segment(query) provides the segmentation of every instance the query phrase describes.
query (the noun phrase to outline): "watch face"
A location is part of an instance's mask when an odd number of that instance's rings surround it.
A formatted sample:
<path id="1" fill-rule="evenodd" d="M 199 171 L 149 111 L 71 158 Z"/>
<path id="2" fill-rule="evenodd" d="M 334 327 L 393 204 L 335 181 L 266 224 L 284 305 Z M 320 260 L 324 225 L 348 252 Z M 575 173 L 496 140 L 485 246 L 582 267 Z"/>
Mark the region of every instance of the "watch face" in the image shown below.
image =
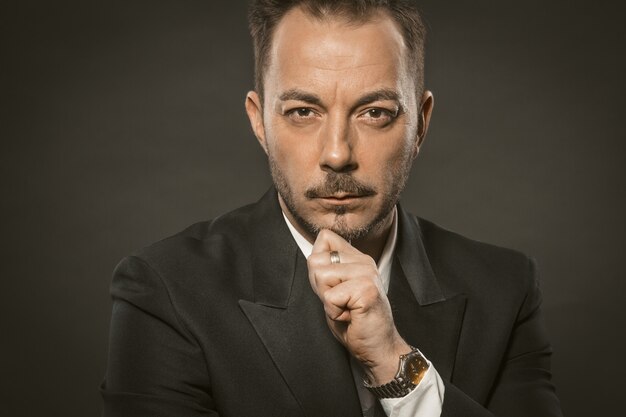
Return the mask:
<path id="1" fill-rule="evenodd" d="M 405 366 L 405 370 L 406 374 L 413 384 L 418 385 L 425 373 L 428 368 L 428 364 L 424 358 L 418 353 L 408 359 Z"/>

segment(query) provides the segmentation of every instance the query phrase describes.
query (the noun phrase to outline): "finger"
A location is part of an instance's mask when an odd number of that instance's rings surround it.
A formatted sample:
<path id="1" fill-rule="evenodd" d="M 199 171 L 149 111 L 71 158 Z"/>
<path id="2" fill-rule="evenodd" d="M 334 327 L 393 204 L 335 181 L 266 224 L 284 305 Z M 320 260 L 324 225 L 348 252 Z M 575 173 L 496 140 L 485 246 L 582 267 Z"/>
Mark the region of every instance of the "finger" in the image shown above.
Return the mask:
<path id="1" fill-rule="evenodd" d="M 376 265 L 372 258 L 367 255 L 360 253 L 337 251 L 340 261 L 339 263 L 335 263 L 335 265 L 356 264 L 368 264 L 374 266 Z M 333 264 L 331 258 L 330 252 L 317 252 L 310 255 L 307 260 L 307 264 L 310 269 L 320 266 L 325 266 Z"/>
<path id="2" fill-rule="evenodd" d="M 357 281 L 352 280 L 343 282 L 321 293 L 321 299 L 323 303 L 326 314 L 331 320 L 340 321 L 350 320 L 355 315 L 367 314 L 371 309 L 377 307 L 382 300 L 378 287 L 369 282 Z"/>
<path id="3" fill-rule="evenodd" d="M 319 265 L 315 267 L 309 268 L 309 280 L 315 292 L 319 295 L 323 292 L 344 282 L 351 281 L 365 281 L 363 285 L 368 285 L 370 281 L 373 285 L 380 286 L 380 281 L 378 276 L 378 272 L 375 265 L 360 263 L 353 263 L 351 264 L 333 264 Z"/>
<path id="4" fill-rule="evenodd" d="M 340 274 L 333 270 L 333 265 L 321 265 L 315 268 L 309 268 L 309 273 L 308 275 L 311 286 L 313 290 L 319 297 L 322 292 L 339 284 L 340 284 L 342 279 Z"/>
<path id="5" fill-rule="evenodd" d="M 326 316 L 331 320 L 334 321 L 348 322 L 351 318 L 348 306 L 351 297 L 347 289 L 343 289 L 341 285 L 338 285 L 323 292 L 320 298 L 322 302 Z"/>
<path id="6" fill-rule="evenodd" d="M 356 249 L 347 241 L 337 234 L 328 229 L 322 229 L 318 234 L 318 235 L 313 246 L 312 253 L 338 251 L 348 253 L 361 253 Z"/>

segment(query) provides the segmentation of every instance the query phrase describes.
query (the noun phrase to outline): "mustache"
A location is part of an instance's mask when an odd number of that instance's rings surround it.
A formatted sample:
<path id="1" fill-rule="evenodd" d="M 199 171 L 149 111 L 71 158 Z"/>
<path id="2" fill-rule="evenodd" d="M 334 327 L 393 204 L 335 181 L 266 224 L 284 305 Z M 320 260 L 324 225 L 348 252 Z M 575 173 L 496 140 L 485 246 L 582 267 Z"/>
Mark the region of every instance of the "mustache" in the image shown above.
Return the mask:
<path id="1" fill-rule="evenodd" d="M 338 194 L 348 194 L 351 196 L 362 197 L 371 196 L 376 194 L 376 190 L 372 187 L 357 180 L 349 174 L 346 174 L 331 172 L 326 177 L 323 183 L 312 187 L 306 190 L 305 195 L 309 199 L 326 197 Z"/>

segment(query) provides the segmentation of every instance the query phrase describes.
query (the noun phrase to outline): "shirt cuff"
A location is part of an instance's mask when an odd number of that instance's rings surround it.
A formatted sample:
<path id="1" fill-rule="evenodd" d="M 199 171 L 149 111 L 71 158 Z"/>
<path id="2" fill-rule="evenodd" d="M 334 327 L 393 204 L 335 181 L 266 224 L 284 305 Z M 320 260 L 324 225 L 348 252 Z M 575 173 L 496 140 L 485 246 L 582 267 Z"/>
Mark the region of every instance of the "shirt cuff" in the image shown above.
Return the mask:
<path id="1" fill-rule="evenodd" d="M 441 378 L 432 364 L 428 360 L 429 368 L 420 382 L 410 393 L 403 397 L 399 398 L 390 398 L 380 399 L 381 406 L 388 417 L 404 417 L 408 416 L 415 417 L 427 417 L 440 416 L 444 397 L 445 387 Z"/>

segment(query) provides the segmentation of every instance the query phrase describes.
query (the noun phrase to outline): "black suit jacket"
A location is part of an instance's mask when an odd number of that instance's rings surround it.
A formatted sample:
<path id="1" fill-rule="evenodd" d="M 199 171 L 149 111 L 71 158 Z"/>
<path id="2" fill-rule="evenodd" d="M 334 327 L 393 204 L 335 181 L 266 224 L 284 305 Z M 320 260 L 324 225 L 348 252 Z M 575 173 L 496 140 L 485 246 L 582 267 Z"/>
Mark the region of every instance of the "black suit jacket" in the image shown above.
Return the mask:
<path id="1" fill-rule="evenodd" d="M 181 233 L 153 245 L 124 260 L 117 266 L 111 288 L 113 303 L 108 368 L 102 388 L 105 416 L 268 416 L 360 416 L 360 406 L 346 350 L 334 339 L 326 324 L 323 309 L 308 283 L 306 262 L 284 222 L 275 191 L 271 190 L 258 202 L 207 222 L 196 224 Z M 446 384 L 442 416 L 559 416 L 561 411 L 550 381 L 550 348 L 541 319 L 540 298 L 532 261 L 519 253 L 470 240 L 409 215 L 399 207 L 399 236 L 392 267 L 389 295 L 396 325 L 407 342 L 418 347 L 432 362 Z"/>

